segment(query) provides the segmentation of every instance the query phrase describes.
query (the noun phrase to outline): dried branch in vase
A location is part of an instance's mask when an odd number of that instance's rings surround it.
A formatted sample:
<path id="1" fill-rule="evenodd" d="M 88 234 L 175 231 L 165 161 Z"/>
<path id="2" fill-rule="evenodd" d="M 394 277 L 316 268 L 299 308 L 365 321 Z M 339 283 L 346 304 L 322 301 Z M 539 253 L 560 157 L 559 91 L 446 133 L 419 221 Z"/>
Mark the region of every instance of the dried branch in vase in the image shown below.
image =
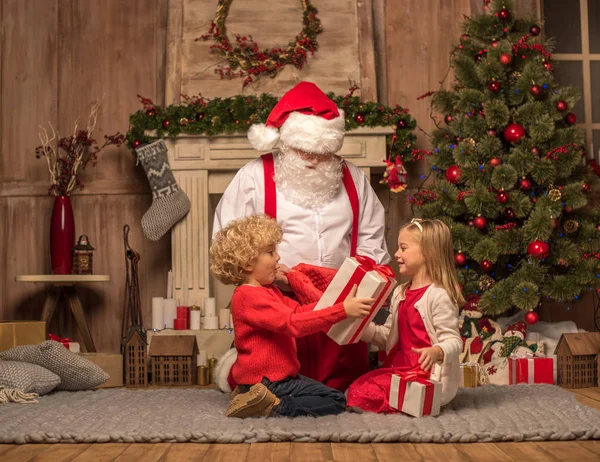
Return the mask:
<path id="1" fill-rule="evenodd" d="M 100 146 L 92 136 L 96 126 L 98 111 L 102 100 L 98 100 L 92 107 L 88 119 L 87 128 L 79 129 L 78 119 L 75 123 L 73 135 L 66 137 L 61 137 L 50 123 L 50 135 L 45 128 L 40 127 L 39 137 L 41 144 L 35 150 L 37 158 L 45 158 L 50 175 L 50 183 L 49 194 L 56 196 L 68 196 L 76 188 L 83 190 L 84 186 L 80 179 L 81 174 L 90 162 L 95 166 L 99 152 L 108 146 L 113 145 L 118 147 L 125 142 L 126 137 L 118 132 L 114 135 L 104 136 L 104 143 Z"/>

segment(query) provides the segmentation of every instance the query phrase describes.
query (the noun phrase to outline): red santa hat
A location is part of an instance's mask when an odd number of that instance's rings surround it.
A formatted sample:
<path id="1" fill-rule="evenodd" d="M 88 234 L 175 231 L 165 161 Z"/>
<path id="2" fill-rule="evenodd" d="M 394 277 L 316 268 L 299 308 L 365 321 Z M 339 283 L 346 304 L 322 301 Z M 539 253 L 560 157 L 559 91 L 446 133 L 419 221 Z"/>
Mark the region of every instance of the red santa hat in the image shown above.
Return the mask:
<path id="1" fill-rule="evenodd" d="M 316 154 L 330 154 L 335 153 L 341 149 L 345 131 L 345 121 L 344 112 L 322 91 L 312 82 L 301 82 L 281 97 L 271 112 L 265 124 L 255 124 L 250 127 L 248 134 L 249 141 L 256 150 L 265 152 L 273 149 L 280 143 L 301 151 Z"/>
<path id="2" fill-rule="evenodd" d="M 521 321 L 509 325 L 504 335 L 505 337 L 510 336 L 516 336 L 522 339 L 524 339 L 526 334 L 527 327 L 525 323 Z"/>

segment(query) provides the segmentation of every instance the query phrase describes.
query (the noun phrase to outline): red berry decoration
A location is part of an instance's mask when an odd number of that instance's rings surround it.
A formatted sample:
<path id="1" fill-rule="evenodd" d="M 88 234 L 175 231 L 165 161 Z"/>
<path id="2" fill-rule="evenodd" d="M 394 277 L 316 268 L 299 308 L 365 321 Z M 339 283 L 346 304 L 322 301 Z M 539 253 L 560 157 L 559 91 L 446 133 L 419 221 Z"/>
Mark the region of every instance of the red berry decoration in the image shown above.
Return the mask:
<path id="1" fill-rule="evenodd" d="M 560 112 L 564 112 L 568 110 L 568 105 L 565 101 L 561 100 L 556 103 L 556 109 Z"/>
<path id="2" fill-rule="evenodd" d="M 559 225 L 559 220 L 555 218 L 553 219 L 552 220 L 553 229 L 558 229 Z"/>
<path id="3" fill-rule="evenodd" d="M 138 148 L 142 143 L 141 141 L 136 139 L 132 143 L 132 147 L 134 148 Z"/>
<path id="4" fill-rule="evenodd" d="M 538 97 L 542 94 L 543 90 L 542 87 L 536 84 L 533 84 L 530 89 L 530 93 L 535 97 L 537 98 Z"/>
<path id="5" fill-rule="evenodd" d="M 527 253 L 531 256 L 540 259 L 547 257 L 549 252 L 549 245 L 545 242 L 536 240 L 529 243 L 527 249 Z"/>
<path id="6" fill-rule="evenodd" d="M 456 165 L 452 165 L 446 170 L 445 175 L 446 179 L 451 183 L 455 184 L 459 182 L 461 178 L 461 172 L 460 167 Z"/>
<path id="7" fill-rule="evenodd" d="M 364 115 L 360 113 L 354 117 L 354 118 L 357 123 L 358 124 L 362 124 L 364 121 Z"/>
<path id="8" fill-rule="evenodd" d="M 463 266 L 466 264 L 467 260 L 466 255 L 460 252 L 456 254 L 455 255 L 455 264 L 459 266 Z"/>
<path id="9" fill-rule="evenodd" d="M 509 20 L 511 16 L 509 10 L 505 8 L 501 8 L 503 9 L 499 10 L 498 15 L 499 18 L 504 21 Z"/>
<path id="10" fill-rule="evenodd" d="M 513 60 L 513 58 L 512 54 L 506 53 L 502 53 L 499 58 L 499 60 L 502 65 L 507 66 L 511 64 Z"/>
<path id="11" fill-rule="evenodd" d="M 531 152 L 534 154 L 539 156 L 540 154 L 540 149 L 537 147 L 535 146 L 531 148 Z"/>
<path id="12" fill-rule="evenodd" d="M 446 124 L 450 124 L 453 120 L 453 116 L 449 114 L 445 116 L 444 120 Z"/>
<path id="13" fill-rule="evenodd" d="M 488 131 L 488 135 L 493 137 L 497 136 L 497 134 L 496 130 L 492 129 L 489 129 Z"/>
<path id="14" fill-rule="evenodd" d="M 405 128 L 407 125 L 407 124 L 406 120 L 402 119 L 399 119 L 397 123 L 397 127 L 401 129 Z"/>
<path id="15" fill-rule="evenodd" d="M 553 67 L 551 61 L 544 61 L 544 63 L 543 65 L 546 70 L 551 71 Z"/>
<path id="16" fill-rule="evenodd" d="M 162 121 L 162 126 L 164 129 L 168 129 L 169 125 L 170 125 L 170 121 L 167 119 L 166 119 Z"/>
<path id="17" fill-rule="evenodd" d="M 463 34 L 461 37 L 461 41 L 466 41 L 471 37 L 467 34 Z"/>
<path id="18" fill-rule="evenodd" d="M 200 112 L 198 114 L 197 112 L 195 119 L 196 117 L 196 121 L 200 121 L 203 120 L 204 116 L 204 113 Z"/>
<path id="19" fill-rule="evenodd" d="M 500 84 L 498 81 L 494 80 L 488 84 L 488 90 L 492 92 L 493 93 L 498 93 L 500 90 Z"/>
<path id="20" fill-rule="evenodd" d="M 590 188 L 590 184 L 586 182 L 585 181 L 582 185 L 582 189 L 584 192 L 588 192 Z"/>
<path id="21" fill-rule="evenodd" d="M 532 187 L 532 181 L 526 178 L 522 178 L 520 182 L 520 189 L 523 191 L 527 191 L 531 189 Z"/>
<path id="22" fill-rule="evenodd" d="M 501 165 L 502 162 L 500 158 L 492 158 L 489 162 L 491 166 L 495 166 L 494 167 Z"/>
<path id="23" fill-rule="evenodd" d="M 503 204 L 507 202 L 509 198 L 509 194 L 505 191 L 499 191 L 497 194 L 497 200 L 499 203 L 503 203 Z"/>
<path id="24" fill-rule="evenodd" d="M 508 142 L 515 143 L 521 140 L 525 135 L 525 130 L 522 125 L 515 123 L 508 125 L 504 131 L 504 137 Z"/>
<path id="25" fill-rule="evenodd" d="M 514 220 L 515 216 L 516 216 L 514 210 L 511 208 L 507 208 L 504 213 L 505 218 L 508 220 Z"/>
<path id="26" fill-rule="evenodd" d="M 530 27 L 530 31 L 531 35 L 536 36 L 537 36 L 540 34 L 541 30 L 539 26 L 537 25 L 533 25 Z"/>
<path id="27" fill-rule="evenodd" d="M 525 318 L 526 323 L 531 325 L 537 323 L 539 319 L 539 315 L 536 312 L 532 311 L 528 311 L 530 312 L 526 313 Z"/>
<path id="28" fill-rule="evenodd" d="M 493 268 L 493 264 L 490 260 L 484 259 L 480 264 L 481 267 L 483 271 L 488 272 L 490 272 Z"/>
<path id="29" fill-rule="evenodd" d="M 474 227 L 480 230 L 482 230 L 486 228 L 487 226 L 487 222 L 486 218 L 482 216 L 477 216 L 473 221 L 473 223 Z"/>
<path id="30" fill-rule="evenodd" d="M 576 123 L 577 119 L 576 115 L 573 113 L 568 113 L 565 118 L 566 123 L 570 125 L 574 125 Z"/>
<path id="31" fill-rule="evenodd" d="M 146 115 L 150 117 L 152 117 L 156 115 L 157 113 L 158 112 L 154 109 L 150 109 L 146 111 Z"/>
<path id="32" fill-rule="evenodd" d="M 493 40 L 491 43 L 491 44 L 493 48 L 497 48 L 499 42 L 497 40 Z"/>

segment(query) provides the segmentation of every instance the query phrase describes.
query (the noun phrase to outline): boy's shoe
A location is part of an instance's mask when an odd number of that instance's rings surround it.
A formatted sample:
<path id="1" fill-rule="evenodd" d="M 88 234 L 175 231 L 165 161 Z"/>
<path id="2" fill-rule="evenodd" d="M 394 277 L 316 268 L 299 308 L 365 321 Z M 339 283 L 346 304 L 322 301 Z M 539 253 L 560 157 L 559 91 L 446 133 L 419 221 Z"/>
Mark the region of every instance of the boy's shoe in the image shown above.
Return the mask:
<path id="1" fill-rule="evenodd" d="M 232 400 L 227 410 L 225 415 L 229 417 L 236 417 L 240 418 L 264 416 L 270 415 L 274 407 L 279 404 L 279 400 L 263 383 L 259 383 L 252 386 L 248 392 L 237 394 Z"/>
<path id="2" fill-rule="evenodd" d="M 231 396 L 232 402 L 234 398 L 240 394 L 241 394 L 241 392 L 239 388 L 239 386 L 236 386 L 234 390 L 231 392 Z"/>

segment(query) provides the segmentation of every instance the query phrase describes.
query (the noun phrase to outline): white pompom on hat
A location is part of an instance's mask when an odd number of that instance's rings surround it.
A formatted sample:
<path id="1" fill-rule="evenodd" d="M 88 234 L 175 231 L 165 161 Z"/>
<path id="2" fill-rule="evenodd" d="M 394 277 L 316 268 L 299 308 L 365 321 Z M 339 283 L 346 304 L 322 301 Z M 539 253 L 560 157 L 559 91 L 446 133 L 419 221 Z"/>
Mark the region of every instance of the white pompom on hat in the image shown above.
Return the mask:
<path id="1" fill-rule="evenodd" d="M 250 127 L 248 134 L 249 141 L 256 150 L 263 152 L 272 150 L 280 143 L 298 150 L 314 154 L 332 154 L 337 152 L 342 148 L 345 131 L 345 121 L 344 112 L 321 90 L 312 82 L 301 82 L 281 97 L 271 112 L 265 124 L 255 124 Z"/>

